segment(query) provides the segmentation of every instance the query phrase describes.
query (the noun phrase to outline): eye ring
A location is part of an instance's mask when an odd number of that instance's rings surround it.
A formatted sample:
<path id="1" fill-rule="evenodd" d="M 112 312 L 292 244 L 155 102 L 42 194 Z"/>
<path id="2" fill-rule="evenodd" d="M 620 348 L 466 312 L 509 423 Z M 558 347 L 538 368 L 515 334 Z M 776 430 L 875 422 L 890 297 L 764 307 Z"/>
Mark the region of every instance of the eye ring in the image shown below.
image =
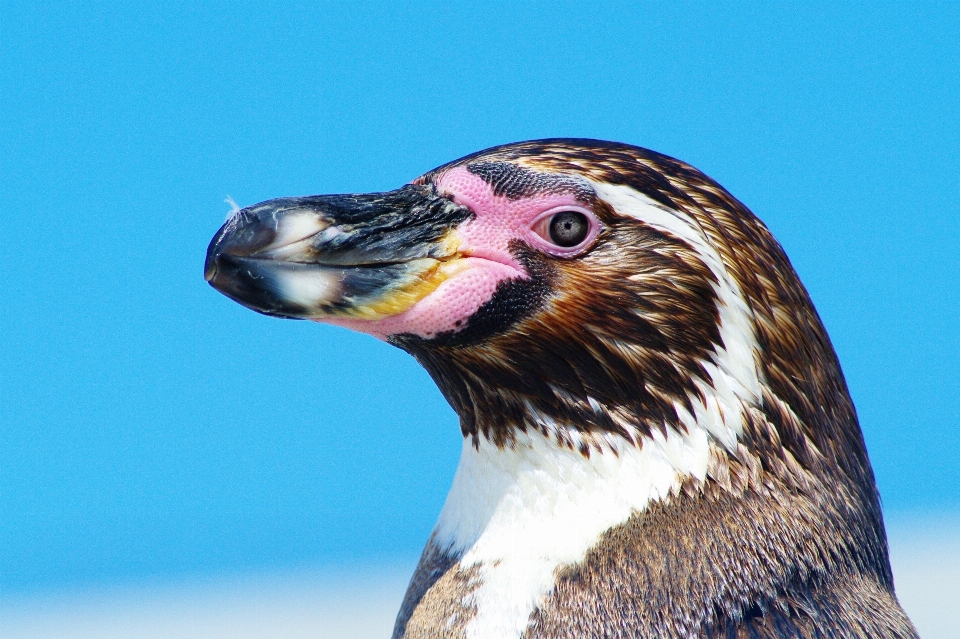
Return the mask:
<path id="1" fill-rule="evenodd" d="M 568 205 L 555 207 L 540 214 L 530 226 L 532 240 L 541 250 L 559 257 L 572 257 L 579 254 L 594 242 L 601 227 L 600 222 L 590 210 L 579 206 Z"/>

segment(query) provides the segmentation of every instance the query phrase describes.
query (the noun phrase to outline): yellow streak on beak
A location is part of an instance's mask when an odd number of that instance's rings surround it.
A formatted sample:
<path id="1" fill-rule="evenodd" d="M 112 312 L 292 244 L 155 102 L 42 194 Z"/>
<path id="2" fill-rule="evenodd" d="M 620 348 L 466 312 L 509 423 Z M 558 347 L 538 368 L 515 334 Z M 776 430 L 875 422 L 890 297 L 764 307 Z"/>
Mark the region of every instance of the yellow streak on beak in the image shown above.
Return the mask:
<path id="1" fill-rule="evenodd" d="M 413 260 L 408 263 L 410 271 L 405 281 L 401 286 L 389 291 L 382 297 L 368 304 L 353 306 L 348 312 L 350 316 L 362 319 L 375 320 L 400 314 L 408 310 L 415 304 L 429 295 L 447 279 L 468 268 L 457 251 L 459 240 L 451 233 L 442 241 L 447 257 L 439 258 L 424 258 Z"/>

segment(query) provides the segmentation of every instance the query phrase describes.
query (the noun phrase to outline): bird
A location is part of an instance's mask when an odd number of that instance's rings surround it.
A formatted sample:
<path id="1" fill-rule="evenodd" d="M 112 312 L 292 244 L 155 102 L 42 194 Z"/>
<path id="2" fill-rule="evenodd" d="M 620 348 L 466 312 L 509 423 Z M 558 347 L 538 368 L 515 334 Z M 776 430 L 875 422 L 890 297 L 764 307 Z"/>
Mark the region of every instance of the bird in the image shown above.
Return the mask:
<path id="1" fill-rule="evenodd" d="M 682 161 L 640 147 L 601 140 L 556 138 L 501 145 L 450 162 L 391 192 L 277 198 L 236 211 L 213 237 L 205 259 L 205 280 L 234 301 L 268 316 L 319 321 L 367 333 L 408 352 L 426 369 L 458 417 L 464 443 L 452 485 L 402 602 L 392 637 L 465 639 L 917 637 L 916 631 L 896 599 L 879 496 L 858 420 L 837 356 L 813 303 L 780 244 L 757 217 L 718 183 Z"/>

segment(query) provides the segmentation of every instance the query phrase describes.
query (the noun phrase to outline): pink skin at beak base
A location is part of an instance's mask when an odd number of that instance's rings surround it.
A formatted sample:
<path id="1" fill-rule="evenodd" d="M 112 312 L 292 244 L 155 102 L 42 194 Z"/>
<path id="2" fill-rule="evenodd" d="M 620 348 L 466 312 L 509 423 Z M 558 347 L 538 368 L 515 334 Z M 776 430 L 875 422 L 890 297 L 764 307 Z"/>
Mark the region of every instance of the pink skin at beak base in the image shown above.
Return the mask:
<path id="1" fill-rule="evenodd" d="M 324 318 L 318 321 L 366 333 L 383 340 L 394 334 L 412 334 L 427 339 L 434 337 L 439 333 L 456 330 L 488 300 L 492 297 L 500 281 L 527 276 L 524 272 L 513 267 L 481 258 L 466 257 L 460 259 L 466 262 L 464 270 L 444 281 L 432 292 L 405 311 L 396 315 L 377 320 L 369 320 L 338 317 Z"/>
<path id="2" fill-rule="evenodd" d="M 495 195 L 487 182 L 462 167 L 457 167 L 443 173 L 436 182 L 439 192 L 450 196 L 455 202 L 472 210 L 475 215 L 456 229 L 463 268 L 405 311 L 396 315 L 377 320 L 332 317 L 316 320 L 369 334 L 382 340 L 396 334 L 411 334 L 428 339 L 440 333 L 459 330 L 465 326 L 469 318 L 491 299 L 501 281 L 530 277 L 509 250 L 511 241 L 520 240 L 530 244 L 537 240 L 531 226 L 539 214 L 552 208 L 579 205 L 572 194 L 553 194 L 515 200 Z"/>

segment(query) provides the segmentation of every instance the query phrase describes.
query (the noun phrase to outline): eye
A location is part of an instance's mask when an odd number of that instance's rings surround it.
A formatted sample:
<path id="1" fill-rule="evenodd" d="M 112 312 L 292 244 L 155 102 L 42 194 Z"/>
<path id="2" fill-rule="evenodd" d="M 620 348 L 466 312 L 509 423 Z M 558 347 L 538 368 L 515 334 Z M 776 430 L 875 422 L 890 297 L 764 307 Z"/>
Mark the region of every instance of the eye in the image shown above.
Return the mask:
<path id="1" fill-rule="evenodd" d="M 570 258 L 580 255 L 590 247 L 602 229 L 602 224 L 589 209 L 576 205 L 563 204 L 539 213 L 530 226 L 531 233 L 529 237 L 532 245 L 549 254 L 563 258 Z"/>
<path id="2" fill-rule="evenodd" d="M 576 211 L 561 211 L 550 217 L 548 227 L 550 240 L 558 246 L 566 248 L 577 246 L 585 239 L 590 229 L 590 222 L 583 213 Z"/>

